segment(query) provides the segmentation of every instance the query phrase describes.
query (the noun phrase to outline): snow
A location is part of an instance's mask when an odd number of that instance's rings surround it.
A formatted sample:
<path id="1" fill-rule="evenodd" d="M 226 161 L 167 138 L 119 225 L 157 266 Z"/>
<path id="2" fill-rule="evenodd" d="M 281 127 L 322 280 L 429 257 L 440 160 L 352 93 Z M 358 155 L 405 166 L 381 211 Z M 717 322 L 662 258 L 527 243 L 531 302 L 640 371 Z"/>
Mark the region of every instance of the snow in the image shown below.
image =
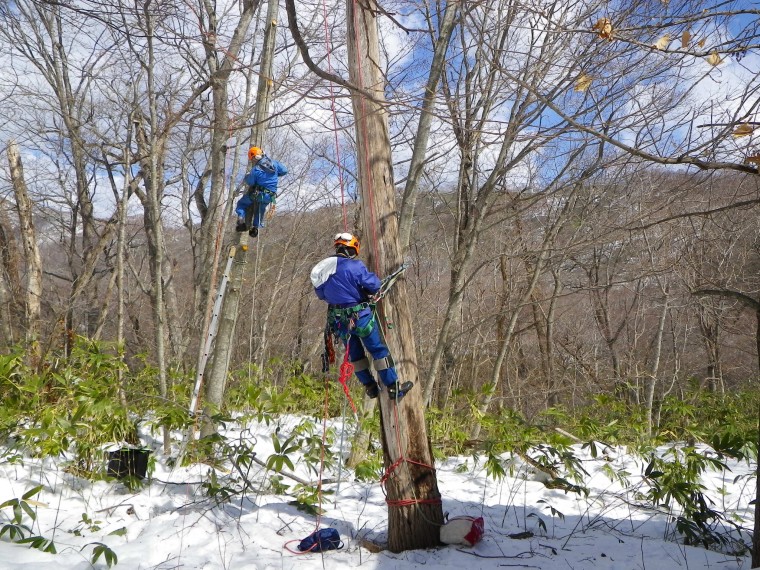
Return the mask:
<path id="1" fill-rule="evenodd" d="M 339 484 L 337 466 L 323 476 L 337 481 L 324 486 L 338 494 L 323 494 L 320 526 L 337 528 L 345 548 L 319 553 L 298 553 L 297 543 L 317 528 L 318 519 L 292 506 L 293 497 L 260 490 L 266 470 L 254 463 L 247 476 L 254 489 L 219 504 L 207 496 L 201 485 L 212 467 L 200 464 L 172 469 L 160 451 L 159 442 L 146 435 L 142 439 L 154 450 L 155 468 L 148 483 L 133 492 L 116 480 L 90 482 L 68 473 L 62 460 L 24 458 L 13 463 L 6 454 L 0 455 L 0 503 L 19 497 L 39 484 L 44 489 L 32 498 L 36 516 L 33 531 L 55 543 L 57 555 L 10 542 L 7 532 L 0 541 L 0 569 L 27 569 L 42 570 L 107 568 L 104 555 L 92 566 L 93 543 L 105 543 L 118 557 L 117 569 L 330 569 L 489 568 L 645 570 L 750 568 L 750 558 L 685 545 L 673 537 L 672 523 L 664 513 L 644 508 L 634 491 L 646 466 L 621 448 L 609 449 L 607 454 L 594 459 L 580 445 L 573 448 L 588 474 L 583 483 L 589 490 L 588 496 L 545 487 L 538 473 L 518 459 L 503 458 L 508 473 L 501 480 L 487 477 L 483 461 L 467 457 L 452 457 L 436 464 L 444 511 L 451 516 L 484 517 L 485 537 L 473 547 L 453 546 L 393 553 L 384 550 L 376 554 L 359 545 L 364 538 L 383 543 L 387 536 L 387 508 L 380 482 L 359 482 L 344 468 Z M 703 482 L 717 510 L 735 517 L 744 528 L 752 528 L 752 495 L 755 485 L 748 462 L 730 461 L 731 472 L 706 471 Z M 273 452 L 271 434 L 276 426 L 263 423 L 228 427 L 226 438 L 248 438 L 263 461 Z M 304 418 L 282 418 L 280 436 Z M 613 472 L 628 471 L 628 486 L 610 478 L 610 467 Z M 220 481 L 237 474 L 229 465 L 216 469 Z M 295 466 L 298 477 L 314 479 L 301 460 Z M 10 521 L 11 508 L 0 509 L 0 528 Z M 317 436 L 321 435 L 322 424 L 317 421 Z M 333 427 L 340 433 L 340 421 Z M 337 453 L 339 441 L 332 444 Z"/>

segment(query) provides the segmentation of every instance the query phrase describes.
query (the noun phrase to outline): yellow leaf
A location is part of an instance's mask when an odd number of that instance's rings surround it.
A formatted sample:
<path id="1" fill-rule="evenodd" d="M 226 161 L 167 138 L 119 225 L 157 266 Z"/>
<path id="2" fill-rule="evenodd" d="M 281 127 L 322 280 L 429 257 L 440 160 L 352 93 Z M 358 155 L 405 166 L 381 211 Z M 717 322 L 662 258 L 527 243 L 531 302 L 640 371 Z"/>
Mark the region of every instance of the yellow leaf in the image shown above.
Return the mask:
<path id="1" fill-rule="evenodd" d="M 719 65 L 723 60 L 717 52 L 718 51 L 712 51 L 706 58 L 707 61 L 710 65 L 715 66 Z"/>
<path id="2" fill-rule="evenodd" d="M 576 80 L 574 90 L 577 92 L 585 92 L 590 86 L 593 80 L 593 78 L 587 75 L 583 74 Z"/>
<path id="3" fill-rule="evenodd" d="M 656 50 L 665 50 L 668 46 L 671 39 L 669 34 L 665 34 L 660 38 L 658 40 L 653 46 Z"/>
<path id="4" fill-rule="evenodd" d="M 48 504 L 41 502 L 29 499 L 25 499 L 25 502 L 30 505 L 39 507 L 43 508 L 47 508 Z"/>
<path id="5" fill-rule="evenodd" d="M 685 30 L 682 35 L 681 40 L 681 45 L 682 49 L 684 49 L 688 47 L 689 42 L 691 38 L 691 34 L 689 30 Z"/>
<path id="6" fill-rule="evenodd" d="M 698 43 L 698 47 L 702 48 L 705 46 L 706 42 L 706 38 L 702 38 Z"/>
<path id="7" fill-rule="evenodd" d="M 603 39 L 611 40 L 613 36 L 613 29 L 612 22 L 607 18 L 601 18 L 592 26 L 592 30 L 597 31 L 598 35 Z"/>
<path id="8" fill-rule="evenodd" d="M 736 127 L 732 133 L 734 137 L 738 138 L 749 135 L 753 133 L 756 128 L 746 123 L 743 123 L 736 126 Z"/>

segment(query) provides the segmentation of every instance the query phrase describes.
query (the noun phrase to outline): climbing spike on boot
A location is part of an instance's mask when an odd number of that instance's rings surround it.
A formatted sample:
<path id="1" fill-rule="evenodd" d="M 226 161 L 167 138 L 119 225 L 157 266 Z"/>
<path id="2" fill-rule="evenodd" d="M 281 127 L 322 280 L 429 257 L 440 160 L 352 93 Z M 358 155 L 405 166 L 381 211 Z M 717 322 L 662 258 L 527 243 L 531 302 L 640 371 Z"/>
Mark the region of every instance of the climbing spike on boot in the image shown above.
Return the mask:
<path id="1" fill-rule="evenodd" d="M 409 392 L 414 385 L 412 382 L 406 381 L 408 382 L 396 382 L 395 384 L 388 387 L 388 395 L 391 400 L 399 400 L 403 398 L 405 394 Z"/>
<path id="2" fill-rule="evenodd" d="M 375 383 L 373 383 L 373 384 L 365 386 L 365 392 L 367 396 L 371 399 L 374 399 L 378 397 L 379 393 L 379 386 Z"/>

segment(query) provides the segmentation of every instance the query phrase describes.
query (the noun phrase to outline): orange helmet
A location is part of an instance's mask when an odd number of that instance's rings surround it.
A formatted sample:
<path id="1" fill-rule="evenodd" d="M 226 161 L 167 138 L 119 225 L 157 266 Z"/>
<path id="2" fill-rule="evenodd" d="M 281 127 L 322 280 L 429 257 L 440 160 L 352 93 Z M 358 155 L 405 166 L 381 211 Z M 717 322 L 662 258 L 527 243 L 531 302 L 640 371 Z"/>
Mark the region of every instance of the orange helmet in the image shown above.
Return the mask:
<path id="1" fill-rule="evenodd" d="M 335 235 L 334 242 L 335 247 L 343 246 L 353 248 L 355 249 L 357 255 L 359 254 L 360 248 L 359 240 L 351 233 L 343 232 Z"/>
<path id="2" fill-rule="evenodd" d="M 248 154 L 248 160 L 251 161 L 255 159 L 253 158 L 259 159 L 263 156 L 263 152 L 261 148 L 254 146 L 249 149 Z"/>

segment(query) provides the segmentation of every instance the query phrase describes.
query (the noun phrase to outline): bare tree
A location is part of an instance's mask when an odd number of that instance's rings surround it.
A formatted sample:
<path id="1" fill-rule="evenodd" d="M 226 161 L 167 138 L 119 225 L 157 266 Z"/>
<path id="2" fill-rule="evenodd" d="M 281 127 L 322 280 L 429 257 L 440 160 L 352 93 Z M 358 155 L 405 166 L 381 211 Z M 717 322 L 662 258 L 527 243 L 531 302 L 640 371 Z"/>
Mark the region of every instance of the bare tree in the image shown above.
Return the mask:
<path id="1" fill-rule="evenodd" d="M 16 142 L 9 142 L 7 154 L 17 211 L 18 215 L 26 268 L 25 315 L 25 338 L 28 348 L 27 357 L 32 366 L 38 366 L 41 353 L 40 346 L 40 339 L 41 325 L 40 318 L 42 291 L 42 263 L 33 218 L 32 202 L 29 196 L 25 180 L 21 157 Z"/>

